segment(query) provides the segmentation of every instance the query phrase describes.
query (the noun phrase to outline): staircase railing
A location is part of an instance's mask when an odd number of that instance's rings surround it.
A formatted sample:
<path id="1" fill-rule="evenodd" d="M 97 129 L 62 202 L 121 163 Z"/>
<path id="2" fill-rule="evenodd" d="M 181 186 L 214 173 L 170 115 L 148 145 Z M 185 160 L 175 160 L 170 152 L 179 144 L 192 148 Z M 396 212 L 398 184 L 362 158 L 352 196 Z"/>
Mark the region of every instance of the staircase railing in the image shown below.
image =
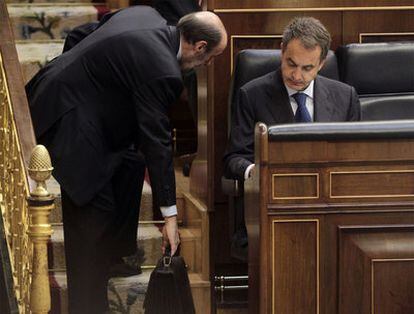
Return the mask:
<path id="1" fill-rule="evenodd" d="M 47 191 L 41 189 L 44 183 L 40 183 L 41 188 L 39 193 L 39 183 L 35 192 L 31 196 L 29 188 L 32 182 L 28 176 L 28 170 L 30 154 L 36 143 L 25 92 L 22 73 L 18 59 L 6 6 L 5 1 L 0 0 L 0 203 L 3 225 L 0 229 L 3 233 L 3 237 L 8 254 L 2 246 L 2 258 L 8 255 L 9 261 L 2 269 L 4 274 L 0 280 L 12 279 L 4 284 L 8 287 L 13 284 L 14 295 L 8 295 L 9 311 L 14 312 L 13 304 L 17 302 L 17 309 L 19 313 L 47 313 L 50 309 L 50 291 L 48 279 L 47 258 L 46 246 L 51 230 L 48 220 L 48 214 L 53 206 L 53 198 L 48 195 Z M 36 175 L 39 171 L 34 171 L 35 180 L 40 178 Z M 36 163 L 31 162 L 31 167 L 36 169 Z"/>

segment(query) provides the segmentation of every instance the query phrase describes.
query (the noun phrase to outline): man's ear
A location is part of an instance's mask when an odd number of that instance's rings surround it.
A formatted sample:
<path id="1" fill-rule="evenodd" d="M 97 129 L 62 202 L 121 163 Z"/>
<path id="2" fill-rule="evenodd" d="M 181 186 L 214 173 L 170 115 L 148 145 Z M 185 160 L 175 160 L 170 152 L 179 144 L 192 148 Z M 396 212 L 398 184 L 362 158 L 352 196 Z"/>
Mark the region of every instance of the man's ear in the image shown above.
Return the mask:
<path id="1" fill-rule="evenodd" d="M 324 65 L 326 61 L 326 57 L 325 59 L 321 61 L 319 66 L 318 73 Z"/>
<path id="2" fill-rule="evenodd" d="M 207 42 L 203 40 L 199 41 L 197 41 L 194 45 L 194 49 L 196 53 L 204 53 L 207 47 Z"/>

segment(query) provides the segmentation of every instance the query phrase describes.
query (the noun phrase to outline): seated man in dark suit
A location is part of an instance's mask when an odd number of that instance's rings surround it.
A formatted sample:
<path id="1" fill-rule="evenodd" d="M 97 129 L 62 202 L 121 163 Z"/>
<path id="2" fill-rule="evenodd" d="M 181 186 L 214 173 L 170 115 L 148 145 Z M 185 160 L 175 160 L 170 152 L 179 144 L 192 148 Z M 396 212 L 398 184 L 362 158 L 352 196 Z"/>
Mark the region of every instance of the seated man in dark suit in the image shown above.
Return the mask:
<path id="1" fill-rule="evenodd" d="M 232 115 L 232 120 L 230 138 L 224 158 L 226 176 L 230 178 L 243 179 L 249 177 L 249 172 L 254 166 L 254 129 L 256 122 L 260 121 L 270 125 L 299 122 L 317 122 L 354 121 L 360 119 L 360 106 L 357 94 L 352 86 L 317 75 L 325 61 L 331 40 L 330 34 L 318 19 L 307 17 L 293 19 L 285 29 L 281 46 L 282 52 L 281 67 L 277 70 L 251 81 L 243 86 L 238 92 L 235 109 Z"/>
<path id="2" fill-rule="evenodd" d="M 331 42 L 331 38 L 329 33 L 321 22 L 312 17 L 299 17 L 293 19 L 284 30 L 281 48 L 281 68 L 255 79 L 242 86 L 236 95 L 236 104 L 232 113 L 230 138 L 224 158 L 226 177 L 242 180 L 248 178 L 254 166 L 254 132 L 255 124 L 260 121 L 270 125 L 300 122 L 317 122 L 354 121 L 360 119 L 360 106 L 357 94 L 352 86 L 317 75 L 324 64 Z M 245 234 L 244 219 L 240 219 L 239 232 Z"/>

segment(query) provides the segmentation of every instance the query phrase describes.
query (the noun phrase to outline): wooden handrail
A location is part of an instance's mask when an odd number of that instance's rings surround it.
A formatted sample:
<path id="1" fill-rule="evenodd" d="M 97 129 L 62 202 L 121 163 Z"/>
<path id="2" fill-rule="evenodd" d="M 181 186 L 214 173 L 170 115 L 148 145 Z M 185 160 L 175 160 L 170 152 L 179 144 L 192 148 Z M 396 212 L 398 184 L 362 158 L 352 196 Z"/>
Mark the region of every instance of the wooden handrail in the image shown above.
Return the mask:
<path id="1" fill-rule="evenodd" d="M 13 110 L 16 127 L 20 142 L 21 151 L 25 165 L 28 165 L 30 159 L 30 155 L 32 150 L 36 144 L 30 113 L 24 88 L 23 76 L 19 62 L 9 17 L 8 14 L 5 0 L 0 0 L 0 50 L 3 61 L 3 65 L 8 84 L 9 94 Z"/>

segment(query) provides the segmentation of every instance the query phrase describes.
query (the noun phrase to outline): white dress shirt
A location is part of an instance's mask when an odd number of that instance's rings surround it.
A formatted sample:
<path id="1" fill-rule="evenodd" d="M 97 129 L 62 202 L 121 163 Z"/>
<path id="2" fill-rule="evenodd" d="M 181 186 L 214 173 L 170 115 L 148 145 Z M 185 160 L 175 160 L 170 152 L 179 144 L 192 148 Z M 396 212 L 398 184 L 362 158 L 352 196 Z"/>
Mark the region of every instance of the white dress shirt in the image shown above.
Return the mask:
<path id="1" fill-rule="evenodd" d="M 306 100 L 306 107 L 310 115 L 312 121 L 314 121 L 314 99 L 313 94 L 314 96 L 314 80 L 311 81 L 311 82 L 305 90 L 301 91 L 299 91 L 307 95 Z M 295 115 L 298 107 L 297 103 L 293 97 L 294 94 L 298 93 L 298 91 L 292 89 L 285 85 L 286 88 L 288 93 L 290 102 L 294 115 Z"/>

